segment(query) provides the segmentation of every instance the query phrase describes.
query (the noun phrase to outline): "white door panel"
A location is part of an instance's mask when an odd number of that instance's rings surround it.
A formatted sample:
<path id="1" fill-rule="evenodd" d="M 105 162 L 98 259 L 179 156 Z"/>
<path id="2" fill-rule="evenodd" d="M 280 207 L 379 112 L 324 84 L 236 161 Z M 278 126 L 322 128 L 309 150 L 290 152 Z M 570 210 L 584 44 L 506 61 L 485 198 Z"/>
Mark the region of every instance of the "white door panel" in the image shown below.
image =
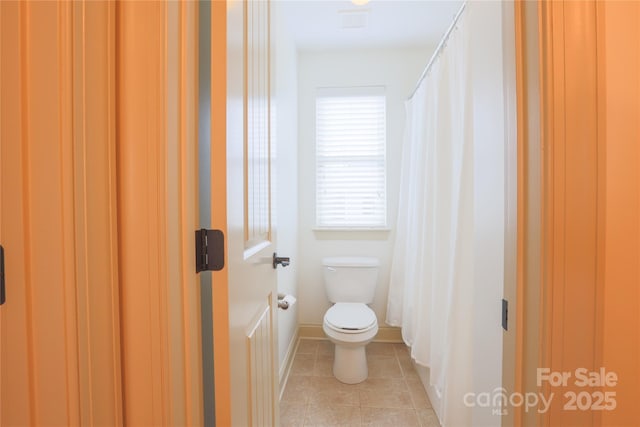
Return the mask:
<path id="1" fill-rule="evenodd" d="M 227 93 L 227 154 L 229 298 L 232 421 L 235 426 L 276 425 L 278 421 L 275 339 L 276 274 L 272 264 L 272 255 L 276 250 L 274 225 L 271 220 L 271 95 L 269 1 L 250 1 L 246 2 L 228 2 L 227 19 L 228 30 L 227 53 L 228 80 Z"/>

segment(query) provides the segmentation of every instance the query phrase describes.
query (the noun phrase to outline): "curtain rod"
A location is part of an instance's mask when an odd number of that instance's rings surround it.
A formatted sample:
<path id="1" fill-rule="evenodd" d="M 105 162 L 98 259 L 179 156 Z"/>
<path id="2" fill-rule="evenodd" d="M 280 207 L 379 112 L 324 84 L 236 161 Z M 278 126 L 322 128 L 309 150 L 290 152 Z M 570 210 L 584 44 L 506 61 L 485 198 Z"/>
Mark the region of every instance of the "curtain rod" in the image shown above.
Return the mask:
<path id="1" fill-rule="evenodd" d="M 414 96 L 436 59 L 440 52 L 444 47 L 449 37 L 453 31 L 456 25 L 466 6 L 467 1 L 464 1 L 460 8 L 454 17 L 453 21 L 443 36 L 419 78 L 416 84 L 416 87 L 408 98 L 410 100 Z"/>

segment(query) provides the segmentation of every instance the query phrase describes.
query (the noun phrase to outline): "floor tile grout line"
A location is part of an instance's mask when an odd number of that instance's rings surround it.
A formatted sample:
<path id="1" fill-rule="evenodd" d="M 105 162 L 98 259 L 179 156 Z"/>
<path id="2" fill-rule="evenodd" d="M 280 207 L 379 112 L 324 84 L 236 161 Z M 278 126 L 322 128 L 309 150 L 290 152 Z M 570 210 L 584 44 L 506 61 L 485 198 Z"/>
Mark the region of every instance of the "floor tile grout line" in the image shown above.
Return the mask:
<path id="1" fill-rule="evenodd" d="M 309 411 L 310 403 L 311 402 L 307 402 L 306 406 L 305 404 L 305 409 L 302 421 L 303 427 L 307 424 L 306 421 L 307 415 Z M 311 399 L 306 399 L 309 400 Z"/>

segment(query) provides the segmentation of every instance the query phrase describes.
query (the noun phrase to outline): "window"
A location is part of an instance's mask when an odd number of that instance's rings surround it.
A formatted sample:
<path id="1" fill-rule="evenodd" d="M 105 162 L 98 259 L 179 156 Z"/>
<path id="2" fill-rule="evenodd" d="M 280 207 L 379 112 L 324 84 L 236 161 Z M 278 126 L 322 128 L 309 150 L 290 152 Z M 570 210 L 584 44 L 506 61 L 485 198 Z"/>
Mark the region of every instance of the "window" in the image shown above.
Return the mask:
<path id="1" fill-rule="evenodd" d="M 324 88 L 318 90 L 316 100 L 316 224 L 318 228 L 383 228 L 387 227 L 386 212 L 386 100 L 383 87 L 363 87 L 361 88 Z"/>

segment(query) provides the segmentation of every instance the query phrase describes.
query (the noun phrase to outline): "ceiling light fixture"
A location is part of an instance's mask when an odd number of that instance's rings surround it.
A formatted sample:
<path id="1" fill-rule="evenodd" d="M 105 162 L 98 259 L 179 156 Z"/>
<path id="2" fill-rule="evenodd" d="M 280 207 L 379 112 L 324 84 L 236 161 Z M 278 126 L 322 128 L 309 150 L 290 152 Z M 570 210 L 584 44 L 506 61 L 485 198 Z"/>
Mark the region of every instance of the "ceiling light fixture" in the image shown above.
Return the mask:
<path id="1" fill-rule="evenodd" d="M 354 5 L 358 6 L 362 6 L 367 4 L 371 0 L 351 0 Z"/>

